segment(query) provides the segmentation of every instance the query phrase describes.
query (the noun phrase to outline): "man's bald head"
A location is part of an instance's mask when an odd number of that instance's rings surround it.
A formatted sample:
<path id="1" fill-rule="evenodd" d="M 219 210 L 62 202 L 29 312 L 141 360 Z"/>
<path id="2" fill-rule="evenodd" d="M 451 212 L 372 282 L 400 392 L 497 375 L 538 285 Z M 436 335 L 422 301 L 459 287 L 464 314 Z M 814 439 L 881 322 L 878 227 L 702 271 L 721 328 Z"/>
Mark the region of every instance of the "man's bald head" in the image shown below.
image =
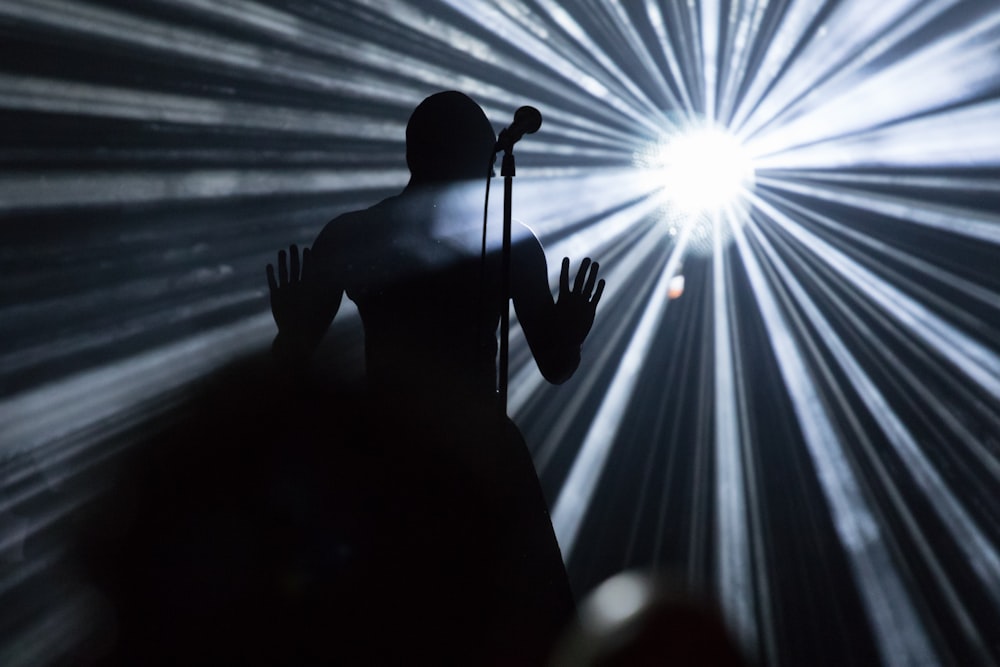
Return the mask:
<path id="1" fill-rule="evenodd" d="M 407 163 L 411 173 L 411 184 L 438 184 L 453 181 L 485 178 L 496 141 L 494 130 L 482 109 L 468 95 L 455 91 L 445 91 L 429 96 L 419 104 L 410 117 L 406 131 Z"/>

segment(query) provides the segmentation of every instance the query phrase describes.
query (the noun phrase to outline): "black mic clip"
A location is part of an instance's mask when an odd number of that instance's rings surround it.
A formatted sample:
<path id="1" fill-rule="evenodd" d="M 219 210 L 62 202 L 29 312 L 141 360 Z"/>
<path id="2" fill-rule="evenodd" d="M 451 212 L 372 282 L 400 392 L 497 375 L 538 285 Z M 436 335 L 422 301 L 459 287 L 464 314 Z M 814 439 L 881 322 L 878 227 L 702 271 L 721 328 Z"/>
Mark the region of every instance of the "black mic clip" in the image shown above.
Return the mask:
<path id="1" fill-rule="evenodd" d="M 524 134 L 535 133 L 540 127 L 542 120 L 540 112 L 532 106 L 521 106 L 515 113 L 513 123 L 501 131 L 494 149 L 494 154 L 503 151 L 507 154 L 513 149 L 513 145 L 522 138 Z"/>

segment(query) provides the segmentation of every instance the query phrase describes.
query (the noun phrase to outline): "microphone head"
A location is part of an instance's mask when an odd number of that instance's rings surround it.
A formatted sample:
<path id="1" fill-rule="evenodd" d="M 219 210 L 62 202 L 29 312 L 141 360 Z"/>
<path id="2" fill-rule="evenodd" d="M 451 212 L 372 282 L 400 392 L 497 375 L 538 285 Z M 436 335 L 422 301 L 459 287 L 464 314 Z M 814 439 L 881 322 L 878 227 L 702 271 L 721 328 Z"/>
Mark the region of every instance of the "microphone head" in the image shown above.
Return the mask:
<path id="1" fill-rule="evenodd" d="M 542 121 L 541 113 L 535 108 L 530 106 L 522 106 L 515 111 L 514 118 L 514 125 L 523 128 L 523 133 L 528 134 L 536 132 L 540 128 Z"/>

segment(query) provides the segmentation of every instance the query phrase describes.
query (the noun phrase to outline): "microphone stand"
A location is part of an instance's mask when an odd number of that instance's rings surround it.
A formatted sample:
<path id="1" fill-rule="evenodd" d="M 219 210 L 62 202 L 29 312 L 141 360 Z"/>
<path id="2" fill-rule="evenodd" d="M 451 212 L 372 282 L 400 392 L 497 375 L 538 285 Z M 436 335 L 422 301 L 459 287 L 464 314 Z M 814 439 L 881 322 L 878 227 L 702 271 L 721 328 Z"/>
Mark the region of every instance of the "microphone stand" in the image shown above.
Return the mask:
<path id="1" fill-rule="evenodd" d="M 515 163 L 512 146 L 524 135 L 536 132 L 542 123 L 541 113 L 533 107 L 524 106 L 515 111 L 513 123 L 501 132 L 494 150 L 494 156 L 501 148 L 504 152 L 501 174 L 504 178 L 504 213 L 501 264 L 501 293 L 502 301 L 498 380 L 499 406 L 501 415 L 506 418 L 508 402 L 509 356 L 509 316 L 511 293 L 511 244 L 512 210 L 512 180 L 515 175 Z"/>
<path id="2" fill-rule="evenodd" d="M 501 415 L 506 417 L 508 400 L 509 352 L 509 342 L 511 283 L 511 239 L 512 217 L 512 182 L 515 175 L 515 162 L 512 143 L 504 152 L 501 169 L 501 175 L 504 179 L 504 198 L 503 231 L 501 257 L 501 325 L 499 359 L 498 382 Z"/>

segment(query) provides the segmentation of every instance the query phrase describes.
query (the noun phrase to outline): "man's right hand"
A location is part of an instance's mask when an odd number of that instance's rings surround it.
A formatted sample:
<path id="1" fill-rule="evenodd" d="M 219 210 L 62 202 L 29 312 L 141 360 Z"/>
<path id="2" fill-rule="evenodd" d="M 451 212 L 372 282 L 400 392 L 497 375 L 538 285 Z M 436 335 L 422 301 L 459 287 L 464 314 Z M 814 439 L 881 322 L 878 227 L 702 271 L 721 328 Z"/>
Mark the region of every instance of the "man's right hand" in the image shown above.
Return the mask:
<path id="1" fill-rule="evenodd" d="M 326 284 L 315 271 L 309 249 L 304 249 L 300 260 L 298 247 L 292 244 L 287 254 L 283 249 L 278 253 L 277 272 L 272 264 L 267 264 L 266 271 L 270 292 L 271 311 L 279 331 L 274 346 L 274 351 L 284 358 L 304 358 L 309 356 L 328 328 L 339 307 L 343 291 Z"/>

